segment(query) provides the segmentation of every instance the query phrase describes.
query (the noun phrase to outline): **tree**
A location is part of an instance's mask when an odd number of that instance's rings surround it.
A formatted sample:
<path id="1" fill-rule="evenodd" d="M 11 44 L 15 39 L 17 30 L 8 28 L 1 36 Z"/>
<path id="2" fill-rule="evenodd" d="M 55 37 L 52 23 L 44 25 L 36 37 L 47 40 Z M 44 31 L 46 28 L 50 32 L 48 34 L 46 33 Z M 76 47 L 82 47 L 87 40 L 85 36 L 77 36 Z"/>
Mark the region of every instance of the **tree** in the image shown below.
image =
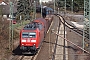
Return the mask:
<path id="1" fill-rule="evenodd" d="M 32 8 L 30 6 L 30 0 L 19 0 L 17 4 L 17 15 L 21 16 L 20 15 L 24 18 L 22 19 L 28 20 L 26 19 L 30 19 L 30 14 L 32 10 Z"/>
<path id="2" fill-rule="evenodd" d="M 73 6 L 75 11 L 77 9 L 75 8 L 80 9 L 82 6 L 84 9 L 84 0 L 73 0 Z M 57 4 L 57 7 L 64 7 L 65 5 L 65 0 L 57 0 L 56 4 L 57 2 L 56 6 Z M 66 0 L 66 6 L 67 8 L 71 8 L 72 4 L 72 0 Z"/>

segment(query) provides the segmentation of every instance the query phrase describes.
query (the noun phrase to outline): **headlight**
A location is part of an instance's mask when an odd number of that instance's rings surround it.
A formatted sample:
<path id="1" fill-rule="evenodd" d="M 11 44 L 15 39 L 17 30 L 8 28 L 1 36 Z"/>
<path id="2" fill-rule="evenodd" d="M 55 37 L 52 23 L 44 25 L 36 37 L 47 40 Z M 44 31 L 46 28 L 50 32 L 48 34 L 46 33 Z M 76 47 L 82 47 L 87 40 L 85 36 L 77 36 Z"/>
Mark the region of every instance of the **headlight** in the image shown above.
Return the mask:
<path id="1" fill-rule="evenodd" d="M 31 40 L 31 42 L 36 42 L 36 40 Z"/>
<path id="2" fill-rule="evenodd" d="M 22 40 L 22 42 L 26 42 L 26 40 Z"/>

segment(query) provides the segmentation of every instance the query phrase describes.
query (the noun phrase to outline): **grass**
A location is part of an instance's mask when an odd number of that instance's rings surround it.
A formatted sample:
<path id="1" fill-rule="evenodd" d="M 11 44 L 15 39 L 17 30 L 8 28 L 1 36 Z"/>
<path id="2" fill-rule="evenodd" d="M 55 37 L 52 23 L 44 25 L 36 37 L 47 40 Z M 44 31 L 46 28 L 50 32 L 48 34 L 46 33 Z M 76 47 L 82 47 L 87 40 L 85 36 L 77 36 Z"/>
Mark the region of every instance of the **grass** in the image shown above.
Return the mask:
<path id="1" fill-rule="evenodd" d="M 27 24 L 31 22 L 28 20 L 24 21 L 22 22 L 24 23 L 21 23 L 13 24 L 13 30 L 14 30 L 18 33 L 20 33 L 20 30 Z"/>
<path id="2" fill-rule="evenodd" d="M 17 28 L 22 27 L 20 26 L 24 26 L 30 22 L 29 20 L 25 21 L 24 21 L 20 23 L 13 24 L 14 29 Z"/>

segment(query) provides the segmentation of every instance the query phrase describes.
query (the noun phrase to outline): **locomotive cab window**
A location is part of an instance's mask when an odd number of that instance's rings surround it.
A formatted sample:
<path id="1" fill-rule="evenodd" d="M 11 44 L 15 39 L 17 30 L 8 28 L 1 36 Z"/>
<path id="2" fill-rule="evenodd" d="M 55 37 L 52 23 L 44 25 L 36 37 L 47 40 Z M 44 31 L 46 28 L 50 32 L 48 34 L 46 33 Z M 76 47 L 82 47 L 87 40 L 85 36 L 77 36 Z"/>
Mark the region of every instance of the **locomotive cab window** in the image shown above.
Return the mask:
<path id="1" fill-rule="evenodd" d="M 30 33 L 29 34 L 30 39 L 31 38 L 35 38 L 36 37 L 36 33 L 34 32 Z"/>
<path id="2" fill-rule="evenodd" d="M 34 32 L 23 32 L 22 34 L 22 38 L 35 38 L 36 37 L 36 33 Z"/>
<path id="3" fill-rule="evenodd" d="M 28 32 L 23 32 L 22 35 L 23 38 L 28 38 Z"/>

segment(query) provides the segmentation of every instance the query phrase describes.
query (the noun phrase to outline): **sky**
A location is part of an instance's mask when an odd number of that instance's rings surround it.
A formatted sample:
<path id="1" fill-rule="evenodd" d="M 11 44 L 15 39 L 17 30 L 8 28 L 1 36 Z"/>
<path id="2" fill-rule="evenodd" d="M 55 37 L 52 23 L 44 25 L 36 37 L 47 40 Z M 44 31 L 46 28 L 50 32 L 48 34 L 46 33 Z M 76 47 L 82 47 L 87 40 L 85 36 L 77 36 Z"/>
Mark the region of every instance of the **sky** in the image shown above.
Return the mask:
<path id="1" fill-rule="evenodd" d="M 46 2 L 51 1 L 53 0 L 41 0 L 39 1 Z"/>

